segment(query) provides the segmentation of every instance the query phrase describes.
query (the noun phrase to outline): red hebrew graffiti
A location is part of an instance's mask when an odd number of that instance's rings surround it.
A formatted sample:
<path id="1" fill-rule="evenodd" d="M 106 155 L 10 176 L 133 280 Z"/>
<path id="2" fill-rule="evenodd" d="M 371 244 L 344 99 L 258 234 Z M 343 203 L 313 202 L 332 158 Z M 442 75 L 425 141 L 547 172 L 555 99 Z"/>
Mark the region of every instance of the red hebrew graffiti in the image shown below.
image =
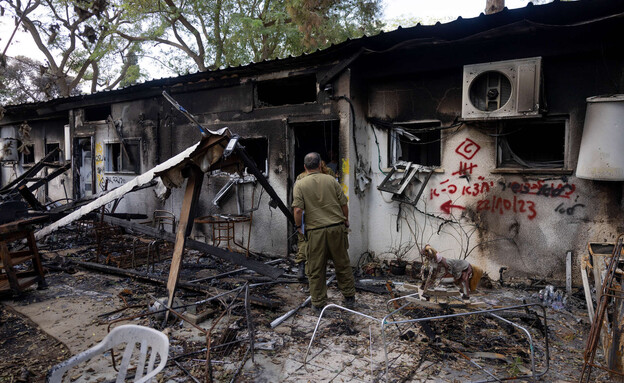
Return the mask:
<path id="1" fill-rule="evenodd" d="M 468 160 L 472 159 L 476 153 L 480 150 L 480 146 L 469 138 L 466 138 L 455 150 L 458 154 L 462 156 Z"/>
<path id="2" fill-rule="evenodd" d="M 443 203 L 440 207 L 443 213 L 444 212 L 446 214 L 450 214 L 452 208 L 458 208 L 464 210 L 465 210 L 465 207 L 458 205 L 453 205 L 451 200 L 446 201 L 448 202 Z"/>
<path id="3" fill-rule="evenodd" d="M 514 182 L 510 182 L 506 184 L 501 182 L 502 187 L 504 192 L 508 188 L 515 194 L 528 194 L 556 198 L 564 198 L 569 199 L 576 189 L 575 184 L 565 183 L 560 183 L 556 185 L 554 183 L 546 184 L 541 180 L 533 183 L 529 182 L 522 183 Z"/>
<path id="4" fill-rule="evenodd" d="M 490 192 L 490 190 L 494 185 L 494 181 L 487 181 L 479 182 L 469 185 L 462 186 L 458 186 L 454 184 L 446 184 L 451 180 L 447 179 L 447 180 L 440 182 L 440 187 L 444 187 L 439 190 L 435 188 L 430 189 L 430 200 L 440 196 L 440 192 L 445 193 L 452 195 L 458 192 L 460 192 L 462 196 L 471 196 L 475 197 L 480 195 L 486 193 Z"/>
<path id="5" fill-rule="evenodd" d="M 460 176 L 468 174 L 472 174 L 474 168 L 478 167 L 479 166 L 475 164 L 471 162 L 471 163 L 466 162 L 466 163 L 460 161 L 460 165 L 459 170 L 456 171 L 451 174 L 454 175 L 460 175 Z"/>
<path id="6" fill-rule="evenodd" d="M 494 196 L 490 199 L 485 199 L 477 202 L 477 211 L 489 211 L 493 213 L 498 212 L 501 216 L 508 212 L 519 213 L 526 213 L 529 220 L 533 219 L 537 216 L 537 212 L 535 208 L 535 204 L 533 201 L 520 199 L 516 196 L 513 197 L 513 200 L 501 198 L 502 197 Z"/>

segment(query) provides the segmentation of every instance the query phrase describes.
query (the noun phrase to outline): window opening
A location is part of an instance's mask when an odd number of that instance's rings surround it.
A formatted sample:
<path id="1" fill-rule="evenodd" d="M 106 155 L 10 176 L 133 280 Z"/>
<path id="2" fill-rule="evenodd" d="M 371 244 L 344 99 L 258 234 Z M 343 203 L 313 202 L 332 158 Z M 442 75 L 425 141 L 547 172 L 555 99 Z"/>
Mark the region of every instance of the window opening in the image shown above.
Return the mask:
<path id="1" fill-rule="evenodd" d="M 31 165 L 35 163 L 34 146 L 34 144 L 29 144 L 31 145 L 26 145 L 24 146 L 24 150 L 22 152 L 22 164 L 25 165 Z"/>
<path id="2" fill-rule="evenodd" d="M 502 126 L 498 128 L 497 141 L 498 151 L 498 167 L 512 168 L 555 169 L 565 167 L 565 150 L 566 122 L 562 120 L 545 120 L 537 121 L 521 120 L 519 121 L 504 121 Z"/>
<path id="3" fill-rule="evenodd" d="M 111 105 L 105 105 L 103 106 L 97 106 L 86 108 L 84 110 L 84 115 L 85 121 L 101 121 L 106 120 L 111 114 Z"/>
<path id="4" fill-rule="evenodd" d="M 390 136 L 389 143 L 389 164 L 396 164 L 401 161 L 408 162 L 425 166 L 441 166 L 441 121 L 422 121 L 424 122 L 394 123 L 389 131 Z"/>
<path id="5" fill-rule="evenodd" d="M 308 102 L 316 102 L 317 91 L 316 82 L 316 75 L 310 75 L 298 76 L 275 80 L 261 81 L 256 84 L 258 104 L 259 107 L 288 105 L 291 104 L 300 104 Z"/>
<path id="6" fill-rule="evenodd" d="M 58 162 L 60 161 L 60 143 L 46 143 L 45 149 L 45 153 L 46 155 L 50 153 L 56 149 L 59 149 L 49 160 L 49 162 Z"/>
<path id="7" fill-rule="evenodd" d="M 115 172 L 139 174 L 140 168 L 140 161 L 131 161 L 131 158 L 140 159 L 140 140 L 124 140 L 124 145 L 118 142 L 112 143 L 106 143 L 105 160 L 105 172 Z"/>
<path id="8" fill-rule="evenodd" d="M 238 141 L 245 149 L 247 153 L 254 161 L 259 170 L 264 174 L 267 175 L 268 163 L 268 140 L 264 137 L 259 138 L 245 138 Z"/>

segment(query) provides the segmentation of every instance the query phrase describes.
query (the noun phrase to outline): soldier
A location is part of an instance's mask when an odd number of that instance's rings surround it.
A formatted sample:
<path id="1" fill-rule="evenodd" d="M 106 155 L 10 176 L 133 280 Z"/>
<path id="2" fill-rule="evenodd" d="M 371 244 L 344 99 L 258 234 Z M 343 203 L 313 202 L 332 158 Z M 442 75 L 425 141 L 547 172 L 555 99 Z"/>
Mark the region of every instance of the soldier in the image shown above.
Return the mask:
<path id="1" fill-rule="evenodd" d="M 307 244 L 308 251 L 307 258 L 307 270 L 313 309 L 320 310 L 327 304 L 326 269 L 328 258 L 334 262 L 339 288 L 345 299 L 345 306 L 352 308 L 355 302 L 354 280 L 347 251 L 348 247 L 347 232 L 349 225 L 347 200 L 338 182 L 331 176 L 321 172 L 321 159 L 318 153 L 313 152 L 306 155 L 304 159 L 304 165 L 307 175 L 295 183 L 293 195 L 293 204 L 296 227 L 302 235 L 303 213 L 305 209 L 305 234 L 304 239 Z"/>
<path id="2" fill-rule="evenodd" d="M 307 243 L 305 240 L 305 236 L 301 232 L 297 234 L 298 240 L 297 253 L 295 257 L 295 262 L 298 267 L 298 273 L 297 275 L 299 280 L 305 280 L 307 273 L 305 269 L 307 260 Z M 321 161 L 321 172 L 329 175 L 335 178 L 335 174 L 330 168 L 325 165 L 324 161 Z M 305 171 L 298 175 L 295 182 L 297 182 L 309 174 Z M 305 227 L 303 224 L 302 230 L 305 234 Z"/>

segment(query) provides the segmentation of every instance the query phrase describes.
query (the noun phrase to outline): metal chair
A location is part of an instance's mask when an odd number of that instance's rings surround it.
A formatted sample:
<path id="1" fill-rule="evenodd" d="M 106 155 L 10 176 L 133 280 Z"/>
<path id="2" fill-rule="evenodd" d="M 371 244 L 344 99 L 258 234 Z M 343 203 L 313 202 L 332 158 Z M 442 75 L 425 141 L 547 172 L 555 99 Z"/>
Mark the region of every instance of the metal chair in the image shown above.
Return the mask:
<path id="1" fill-rule="evenodd" d="M 136 367 L 134 382 L 139 383 L 148 382 L 165 367 L 168 358 L 169 340 L 165 334 L 152 328 L 135 325 L 122 325 L 112 330 L 100 343 L 85 351 L 53 367 L 47 374 L 47 383 L 58 383 L 62 382 L 64 374 L 73 367 L 124 343 L 126 346 L 115 383 L 121 383 L 125 381 L 128 370 L 136 345 L 140 344 L 138 359 L 133 363 Z M 146 366 L 147 350 L 151 350 L 149 361 Z M 157 355 L 160 359 L 158 365 L 154 368 Z"/>
<path id="2" fill-rule="evenodd" d="M 155 210 L 153 213 L 153 226 L 161 230 L 164 230 L 164 225 L 169 223 L 172 227 L 172 233 L 176 233 L 176 218 L 175 214 L 169 211 L 165 210 Z"/>

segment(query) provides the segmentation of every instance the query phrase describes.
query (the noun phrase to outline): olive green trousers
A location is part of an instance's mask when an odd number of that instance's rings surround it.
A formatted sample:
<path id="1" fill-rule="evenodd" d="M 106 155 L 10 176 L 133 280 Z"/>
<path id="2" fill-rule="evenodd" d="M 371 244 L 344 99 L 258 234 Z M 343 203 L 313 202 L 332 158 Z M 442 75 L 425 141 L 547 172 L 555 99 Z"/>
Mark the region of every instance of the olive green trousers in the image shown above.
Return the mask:
<path id="1" fill-rule="evenodd" d="M 310 293 L 312 300 L 312 304 L 317 307 L 322 307 L 326 305 L 327 301 L 326 270 L 328 260 L 332 260 L 336 271 L 336 277 L 339 289 L 345 298 L 352 297 L 355 295 L 354 279 L 347 251 L 348 247 L 348 241 L 346 229 L 343 224 L 330 227 L 307 231 L 307 259 L 306 272 L 309 282 Z"/>
<path id="2" fill-rule="evenodd" d="M 304 235 L 300 233 L 297 233 L 298 239 L 297 246 L 298 244 L 298 250 L 295 257 L 295 263 L 299 264 L 299 263 L 308 261 L 307 260 L 307 255 L 308 247 L 307 242 Z"/>

